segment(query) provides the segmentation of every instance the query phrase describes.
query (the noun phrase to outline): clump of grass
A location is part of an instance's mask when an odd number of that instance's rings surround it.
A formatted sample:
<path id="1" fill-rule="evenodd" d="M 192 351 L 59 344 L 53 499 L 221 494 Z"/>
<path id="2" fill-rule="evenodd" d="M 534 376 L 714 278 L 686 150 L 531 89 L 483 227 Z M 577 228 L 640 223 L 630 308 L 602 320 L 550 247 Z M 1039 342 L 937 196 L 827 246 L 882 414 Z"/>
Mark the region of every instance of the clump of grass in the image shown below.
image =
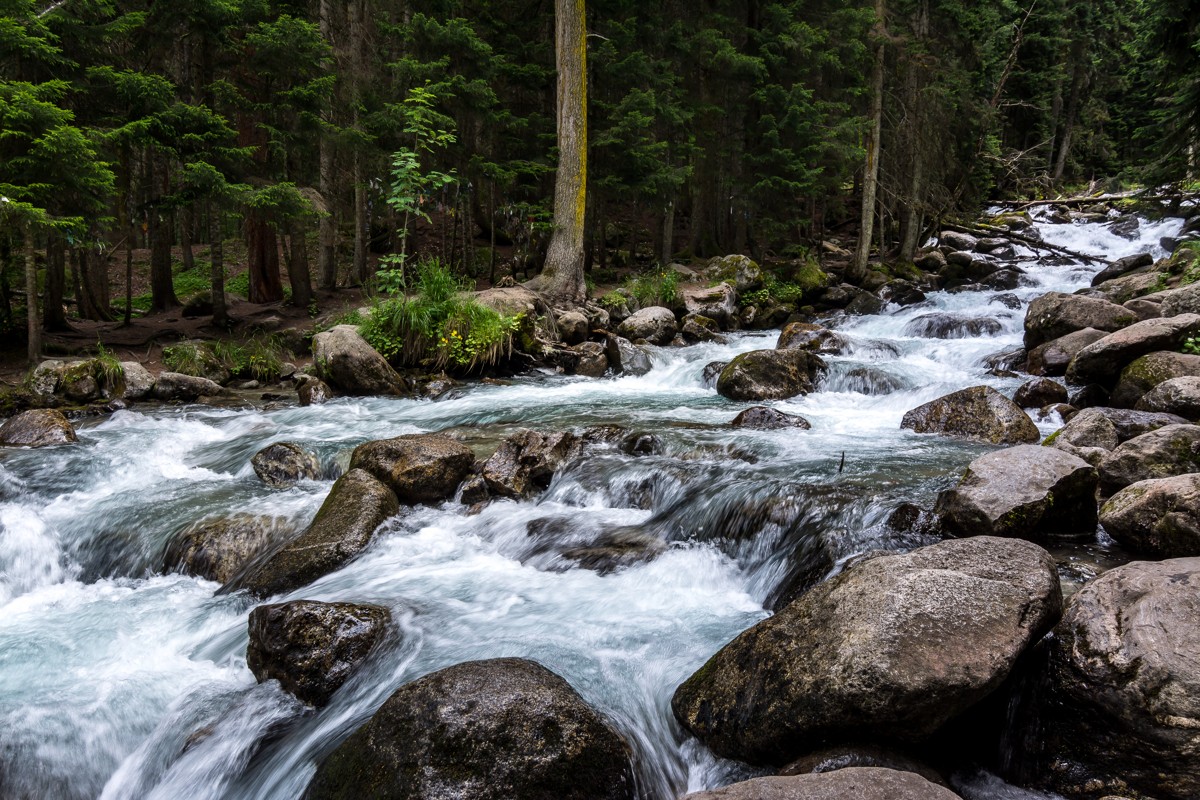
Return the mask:
<path id="1" fill-rule="evenodd" d="M 231 341 L 197 342 L 187 342 L 165 348 L 163 352 L 163 363 L 172 371 L 195 376 L 208 377 L 221 373 L 226 373 L 235 378 L 250 378 L 263 382 L 276 382 L 281 374 L 286 351 L 275 336 L 262 336 L 253 338 L 243 343 Z"/>
<path id="2" fill-rule="evenodd" d="M 461 282 L 439 261 L 431 259 L 417 263 L 414 292 L 411 296 L 402 294 L 378 303 L 361 327 L 362 335 L 377 351 L 399 366 L 424 366 L 439 370 L 452 369 L 471 373 L 501 363 L 513 355 L 515 338 L 523 315 L 504 315 L 468 296 Z"/>
<path id="3" fill-rule="evenodd" d="M 678 300 L 678 291 L 679 275 L 674 270 L 665 268 L 646 272 L 628 279 L 625 286 L 633 296 L 644 307 L 655 305 L 660 306 L 670 306 Z"/>

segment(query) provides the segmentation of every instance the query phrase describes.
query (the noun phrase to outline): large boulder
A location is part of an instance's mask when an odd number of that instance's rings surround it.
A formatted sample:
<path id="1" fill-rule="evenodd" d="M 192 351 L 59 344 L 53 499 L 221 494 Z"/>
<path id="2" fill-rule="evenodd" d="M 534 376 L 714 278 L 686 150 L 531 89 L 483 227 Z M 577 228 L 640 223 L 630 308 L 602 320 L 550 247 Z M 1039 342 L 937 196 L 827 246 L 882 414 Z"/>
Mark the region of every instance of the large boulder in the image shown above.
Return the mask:
<path id="1" fill-rule="evenodd" d="M 207 378 L 194 376 L 171 372 L 161 372 L 154 383 L 151 396 L 158 400 L 166 402 L 192 402 L 204 397 L 215 397 L 228 394 L 227 390 L 219 384 Z"/>
<path id="2" fill-rule="evenodd" d="M 1097 798 L 1106 795 L 1156 798 L 1160 800 L 1192 800 L 1200 796 L 1200 774 L 1196 760 L 1200 747 L 1200 558 L 1189 558 L 1155 562 L 1135 562 L 1110 570 L 1076 592 L 1050 642 L 1049 689 L 1040 719 L 1045 734 L 1044 749 L 1057 789 L 1073 797 Z"/>
<path id="3" fill-rule="evenodd" d="M 1109 535 L 1133 552 L 1156 558 L 1200 557 L 1200 474 L 1187 474 L 1173 477 L 1141 481 L 1126 487 L 1112 497 L 1101 509 L 1100 521 Z"/>
<path id="4" fill-rule="evenodd" d="M 1154 263 L 1154 258 L 1149 252 L 1124 257 L 1113 262 L 1095 275 L 1092 280 L 1091 285 L 1095 287 L 1105 282 L 1125 275 L 1137 269 L 1150 266 Z"/>
<path id="5" fill-rule="evenodd" d="M 817 356 L 802 349 L 785 349 L 781 350 L 760 350 L 738 355 L 721 371 L 716 387 L 719 394 L 734 401 L 752 401 L 789 398 L 814 391 L 817 380 L 827 370 L 824 361 Z"/>
<path id="6" fill-rule="evenodd" d="M 609 365 L 615 373 L 632 376 L 640 376 L 650 372 L 654 365 L 644 350 L 623 337 L 610 334 L 606 340 L 606 354 Z"/>
<path id="7" fill-rule="evenodd" d="M 1175 317 L 1146 320 L 1112 333 L 1080 350 L 1071 362 L 1067 371 L 1067 377 L 1070 381 L 1081 384 L 1096 383 L 1111 385 L 1118 377 L 1125 366 L 1140 357 L 1156 351 L 1177 349 L 1192 334 L 1200 330 L 1200 315 L 1186 314 Z"/>
<path id="8" fill-rule="evenodd" d="M 1135 406 L 1137 410 L 1172 414 L 1194 421 L 1200 420 L 1200 376 L 1185 376 L 1166 380 L 1141 397 Z"/>
<path id="9" fill-rule="evenodd" d="M 651 344 L 663 346 L 670 344 L 678 331 L 675 315 L 671 310 L 660 306 L 653 306 L 639 310 L 624 320 L 618 327 L 617 332 L 622 336 L 632 341 L 644 340 Z"/>
<path id="10" fill-rule="evenodd" d="M 277 488 L 289 487 L 302 480 L 314 480 L 320 475 L 320 464 L 316 456 L 295 443 L 287 442 L 277 442 L 258 451 L 251 459 L 251 465 L 256 475 L 267 485 Z"/>
<path id="11" fill-rule="evenodd" d="M 953 251 L 973 251 L 977 248 L 979 241 L 977 237 L 967 233 L 955 231 L 942 231 L 939 235 L 939 243 Z"/>
<path id="12" fill-rule="evenodd" d="M 1064 376 L 1071 361 L 1081 349 L 1107 336 L 1106 332 L 1090 328 L 1085 328 L 1041 344 L 1029 351 L 1026 368 L 1030 374 L 1041 376 Z"/>
<path id="13" fill-rule="evenodd" d="M 925 739 L 995 690 L 1005 679 L 1019 656 L 1058 621 L 1062 596 L 1053 558 L 1042 548 L 1022 540 L 976 537 L 942 542 L 902 555 L 887 555 L 861 561 L 804 594 L 771 617 L 756 624 L 726 645 L 676 691 L 671 705 L 679 722 L 720 756 L 761 764 L 784 764 L 824 743 L 883 739 L 913 742 Z"/>
<path id="14" fill-rule="evenodd" d="M 845 800 L 849 798 L 856 800 L 956 800 L 959 796 L 950 790 L 930 782 L 918 774 L 877 767 L 851 767 L 830 772 L 782 777 L 765 777 L 753 779 L 715 790 L 686 795 L 682 800 Z"/>
<path id="15" fill-rule="evenodd" d="M 1143 356 L 1129 363 L 1122 371 L 1110 399 L 1111 404 L 1118 407 L 1133 408 L 1142 397 L 1163 382 L 1174 378 L 1192 376 L 1200 376 L 1200 355 L 1196 355 L 1167 351 L 1160 351 Z"/>
<path id="16" fill-rule="evenodd" d="M 1018 405 L 991 387 L 979 386 L 957 391 L 910 410 L 903 417 L 901 427 L 920 433 L 933 433 L 970 439 L 995 444 L 1022 444 L 1036 442 L 1041 438 L 1035 423 Z"/>
<path id="17" fill-rule="evenodd" d="M 844 335 L 810 323 L 796 322 L 785 325 L 775 348 L 780 350 L 793 349 L 801 349 L 820 355 L 838 355 L 846 353 L 850 350 L 850 342 Z"/>
<path id="18" fill-rule="evenodd" d="M 322 707 L 358 668 L 384 636 L 391 618 L 390 612 L 381 606 L 299 600 L 281 604 L 258 606 L 249 616 L 249 643 L 247 651 L 247 665 L 260 683 L 273 679 L 278 681 L 284 689 L 308 704 Z"/>
<path id="19" fill-rule="evenodd" d="M 637 796 L 626 743 L 563 679 L 536 663 L 523 659 L 505 658 L 459 664 L 430 674 L 399 688 L 367 723 L 342 744 L 320 765 L 306 795 L 309 800 L 368 797 L 396 800 L 515 800 L 631 800 Z"/>
<path id="20" fill-rule="evenodd" d="M 137 362 L 120 362 L 124 375 L 124 398 L 133 401 L 141 400 L 151 395 L 155 384 L 155 377 L 143 366 Z"/>
<path id="21" fill-rule="evenodd" d="M 367 442 L 354 449 L 349 469 L 362 469 L 389 487 L 400 503 L 408 505 L 440 503 L 453 497 L 459 485 L 471 472 L 475 462 L 474 452 L 466 445 L 442 434 L 409 434 L 385 440 Z"/>
<path id="22" fill-rule="evenodd" d="M 939 494 L 935 510 L 945 530 L 959 536 L 989 535 L 1027 538 L 1046 534 L 1094 532 L 1097 520 L 1096 497 L 1099 477 L 1096 469 L 1084 460 L 1057 449 L 1032 445 L 1024 445 L 986 454 L 972 461 L 957 486 Z"/>
<path id="23" fill-rule="evenodd" d="M 292 591 L 338 569 L 366 549 L 380 525 L 399 511 L 396 495 L 384 484 L 363 469 L 351 469 L 336 482 L 308 529 L 256 567 L 226 585 L 228 591 L 245 589 L 255 596 L 264 597 Z"/>
<path id="24" fill-rule="evenodd" d="M 567 461 L 578 455 L 582 448 L 582 440 L 573 432 L 560 432 L 546 435 L 527 429 L 522 429 L 507 437 L 492 456 L 483 465 L 482 474 L 490 490 L 497 495 L 514 498 L 529 497 L 547 488 L 555 472 Z"/>
<path id="25" fill-rule="evenodd" d="M 1139 481 L 1200 472 L 1200 426 L 1189 424 L 1179 424 L 1166 426 L 1125 441 L 1109 453 L 1100 463 L 1101 488 L 1106 493 L 1112 493 Z"/>
<path id="26" fill-rule="evenodd" d="M 37 448 L 79 441 L 71 424 L 61 412 L 51 409 L 32 409 L 15 415 L 0 425 L 0 446 Z"/>
<path id="27" fill-rule="evenodd" d="M 811 429 L 811 424 L 801 416 L 788 414 L 768 407 L 760 406 L 754 406 L 738 414 L 731 423 L 732 427 L 760 430 L 773 430 L 789 428 Z"/>
<path id="28" fill-rule="evenodd" d="M 586 340 L 590 329 L 590 322 L 587 316 L 580 311 L 570 310 L 559 315 L 557 319 L 557 325 L 560 337 L 563 343 L 572 346 L 580 344 Z"/>
<path id="29" fill-rule="evenodd" d="M 347 395 L 383 395 L 404 394 L 405 387 L 402 379 L 391 366 L 360 334 L 356 325 L 338 325 L 328 331 L 317 334 L 313 339 L 314 363 L 318 377 Z"/>
<path id="30" fill-rule="evenodd" d="M 763 281 L 762 271 L 758 264 L 745 255 L 736 254 L 722 257 L 715 257 L 710 260 L 703 271 L 704 276 L 709 279 L 730 282 L 739 293 L 745 293 L 760 288 Z"/>
<path id="31" fill-rule="evenodd" d="M 285 519 L 266 515 L 235 514 L 231 516 L 201 520 L 182 532 L 169 543 L 164 555 L 164 567 L 224 584 L 229 582 L 258 555 L 285 538 L 293 530 Z"/>
<path id="32" fill-rule="evenodd" d="M 738 295 L 736 290 L 730 283 L 722 283 L 710 288 L 686 288 L 681 291 L 687 313 L 703 316 L 716 321 L 722 329 L 729 330 L 736 327 L 738 318 Z"/>
<path id="33" fill-rule="evenodd" d="M 1096 298 L 1052 292 L 1035 299 L 1030 305 L 1025 320 L 1025 347 L 1030 349 L 1073 332 L 1089 328 L 1110 332 L 1118 330 L 1136 321 L 1134 314 L 1121 306 Z"/>
<path id="34" fill-rule="evenodd" d="M 1112 450 L 1122 443 L 1145 433 L 1170 425 L 1187 423 L 1187 419 L 1171 414 L 1102 407 L 1092 407 L 1079 412 L 1064 427 L 1047 439 L 1047 445 L 1057 446 L 1062 443 L 1068 443 L 1076 446 Z"/>

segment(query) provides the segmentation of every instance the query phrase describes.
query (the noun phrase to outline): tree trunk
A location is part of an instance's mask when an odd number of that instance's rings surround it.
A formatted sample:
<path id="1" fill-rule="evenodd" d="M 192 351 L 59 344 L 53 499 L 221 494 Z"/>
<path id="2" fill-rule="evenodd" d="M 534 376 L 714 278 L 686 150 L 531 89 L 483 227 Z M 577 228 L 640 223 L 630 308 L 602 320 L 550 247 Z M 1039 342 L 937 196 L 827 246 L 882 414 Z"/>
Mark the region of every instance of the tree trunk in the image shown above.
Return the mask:
<path id="1" fill-rule="evenodd" d="M 33 226 L 28 223 L 25 227 L 24 255 L 25 265 L 25 277 L 28 347 L 27 351 L 29 364 L 33 366 L 39 362 L 42 350 L 42 330 L 39 318 L 36 262 Z"/>
<path id="2" fill-rule="evenodd" d="M 555 0 L 556 35 L 556 62 L 558 70 L 557 122 L 559 161 L 556 175 L 554 207 L 554 229 L 543 271 L 536 286 L 555 299 L 578 303 L 585 299 L 583 240 L 586 212 L 587 147 L 587 50 L 585 0 Z"/>
<path id="3" fill-rule="evenodd" d="M 63 307 L 65 288 L 65 244 L 59 235 L 51 234 L 46 247 L 46 258 L 44 316 L 43 324 L 46 331 L 60 331 L 69 329 Z"/>
<path id="4" fill-rule="evenodd" d="M 181 209 L 179 223 L 181 254 L 184 271 L 192 271 L 195 266 L 193 247 L 193 213 L 191 205 Z"/>
<path id="5" fill-rule="evenodd" d="M 880 143 L 882 131 L 882 107 L 884 76 L 885 42 L 884 27 L 884 0 L 875 0 L 876 25 L 873 35 L 876 41 L 872 74 L 868 133 L 866 143 L 866 157 L 862 185 L 862 203 L 858 244 L 853 258 L 847 271 L 847 279 L 854 283 L 861 281 L 866 274 L 872 238 L 879 170 Z"/>
<path id="6" fill-rule="evenodd" d="M 354 240 L 353 269 L 358 283 L 365 286 L 369 279 L 367 248 L 368 217 L 365 167 L 363 160 L 362 145 L 357 145 L 353 158 L 354 210 L 355 236 Z M 359 126 L 359 114 L 358 110 L 363 68 L 363 52 L 366 39 L 364 3 L 360 0 L 351 0 L 348 6 L 349 37 L 351 44 L 351 65 L 350 70 L 352 125 L 356 130 Z"/>
<path id="7" fill-rule="evenodd" d="M 662 238 L 661 263 L 665 266 L 671 263 L 673 259 L 674 245 L 675 205 L 674 199 L 667 202 L 664 212 L 662 228 Z"/>
<path id="8" fill-rule="evenodd" d="M 221 223 L 221 213 L 210 200 L 207 211 L 207 235 L 210 245 L 211 279 L 211 295 L 213 312 L 212 321 L 214 326 L 224 328 L 229 327 L 229 319 L 225 299 L 225 285 L 223 247 L 223 227 Z"/>
<path id="9" fill-rule="evenodd" d="M 251 212 L 246 221 L 246 235 L 248 251 L 249 287 L 249 301 L 257 304 L 278 302 L 283 299 L 282 285 L 279 267 L 279 256 L 276 232 L 267 221 L 255 212 Z"/>
<path id="10" fill-rule="evenodd" d="M 319 141 L 319 191 L 326 206 L 319 222 L 318 269 L 321 287 L 327 290 L 336 289 L 337 279 L 336 246 L 336 225 L 333 213 L 335 206 L 334 146 L 327 131 L 322 129 Z M 333 46 L 333 30 L 330 0 L 319 0 L 319 20 L 322 37 Z M 329 108 L 327 124 L 333 125 L 333 101 L 331 97 Z M 332 60 L 327 60 L 325 65 L 328 70 L 332 70 Z"/>
<path id="11" fill-rule="evenodd" d="M 305 234 L 305 226 L 303 222 L 295 221 L 291 225 L 290 241 L 291 245 L 288 269 L 290 285 L 292 290 L 292 304 L 301 308 L 307 308 L 313 300 L 312 284 L 309 269 L 307 245 Z"/>
<path id="12" fill-rule="evenodd" d="M 149 229 L 151 253 L 151 268 L 152 312 L 163 312 L 179 306 L 179 302 L 175 294 L 173 285 L 171 253 L 172 249 L 171 233 L 172 226 L 160 216 L 157 210 L 152 209 L 150 213 L 150 224 Z M 85 292 L 89 282 L 85 280 Z"/>

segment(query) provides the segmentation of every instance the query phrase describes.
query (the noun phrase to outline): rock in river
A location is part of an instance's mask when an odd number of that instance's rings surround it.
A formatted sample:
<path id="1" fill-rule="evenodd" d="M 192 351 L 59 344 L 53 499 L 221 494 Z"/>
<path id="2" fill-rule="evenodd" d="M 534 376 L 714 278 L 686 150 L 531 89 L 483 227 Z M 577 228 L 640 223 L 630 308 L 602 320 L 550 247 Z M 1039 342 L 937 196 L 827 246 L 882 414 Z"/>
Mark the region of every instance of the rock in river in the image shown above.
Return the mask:
<path id="1" fill-rule="evenodd" d="M 627 745 L 602 717 L 584 701 L 565 680 L 533 661 L 511 658 L 462 663 L 430 674 L 399 688 L 370 719 L 320 765 L 305 797 L 309 800 L 333 800 L 337 798 L 389 798 L 393 800 L 517 800 L 632 800 L 636 795 Z"/>
<path id="2" fill-rule="evenodd" d="M 1139 481 L 1200 472 L 1200 426 L 1188 424 L 1166 426 L 1130 439 L 1112 450 L 1099 465 L 1102 490 L 1107 493 L 1114 492 Z"/>
<path id="3" fill-rule="evenodd" d="M 904 415 L 901 427 L 911 429 L 918 433 L 932 433 L 962 437 L 995 444 L 1018 444 L 1036 442 L 1041 438 L 1036 424 L 1019 406 L 991 387 L 979 386 L 954 392 L 911 410 Z"/>
<path id="4" fill-rule="evenodd" d="M 781 777 L 777 776 L 757 778 L 715 790 L 686 795 L 682 800 L 850 800 L 958 800 L 959 796 L 948 789 L 937 785 L 914 773 L 874 767 L 852 767 L 824 773 Z"/>
<path id="5" fill-rule="evenodd" d="M 1130 550 L 1155 558 L 1200 557 L 1200 474 L 1183 475 L 1137 482 L 1118 492 L 1101 508 L 1100 521 L 1108 534 Z"/>
<path id="6" fill-rule="evenodd" d="M 459 485 L 471 472 L 475 459 L 471 448 L 443 434 L 412 434 L 365 443 L 354 449 L 349 469 L 363 469 L 388 486 L 400 502 L 407 505 L 442 502 L 453 497 Z"/>
<path id="7" fill-rule="evenodd" d="M 263 515 L 235 514 L 227 517 L 203 520 L 193 525 L 173 539 L 164 554 L 164 567 L 169 570 L 177 569 L 187 574 L 222 583 L 230 581 L 256 556 L 295 531 L 284 518 Z"/>
<path id="8" fill-rule="evenodd" d="M 576 433 L 562 432 L 546 435 L 527 429 L 522 429 L 507 437 L 492 456 L 483 465 L 482 474 L 491 492 L 504 497 L 527 497 L 548 487 L 553 475 L 563 463 L 577 455 L 583 445 Z"/>
<path id="9" fill-rule="evenodd" d="M 312 480 L 317 478 L 320 472 L 320 465 L 315 455 L 294 443 L 288 442 L 279 442 L 270 445 L 257 452 L 251 459 L 252 466 L 257 476 L 267 485 L 278 488 L 285 488 L 293 485 L 301 480 Z"/>
<path id="10" fill-rule="evenodd" d="M 674 313 L 667 308 L 655 306 L 641 309 L 630 316 L 621 323 L 617 330 L 620 335 L 632 341 L 644 340 L 654 345 L 669 345 L 677 334 L 677 325 Z"/>
<path id="11" fill-rule="evenodd" d="M 0 446 L 14 446 L 35 448 L 77 442 L 77 436 L 71 424 L 61 412 L 50 409 L 33 409 L 13 416 L 0 426 Z"/>
<path id="12" fill-rule="evenodd" d="M 722 371 L 717 382 L 717 392 L 727 398 L 738 401 L 749 401 L 790 398 L 800 394 L 806 394 L 814 390 L 816 379 L 826 371 L 824 360 L 802 349 L 753 351 L 736 356 Z"/>
<path id="13" fill-rule="evenodd" d="M 317 334 L 313 339 L 314 361 L 319 377 L 346 394 L 353 395 L 384 395 L 405 393 L 402 379 L 388 363 L 360 334 L 356 325 L 338 325 L 328 331 Z"/>
<path id="14" fill-rule="evenodd" d="M 676 691 L 671 705 L 679 722 L 720 756 L 761 764 L 784 764 L 824 743 L 881 739 L 918 742 L 998 688 L 1024 650 L 1043 636 L 1060 617 L 1061 592 L 1053 558 L 1044 549 L 1023 540 L 976 537 L 939 543 L 902 555 L 886 555 L 862 561 L 809 591 L 771 617 L 751 627 L 725 646 Z"/>
<path id="15" fill-rule="evenodd" d="M 747 428 L 761 430 L 773 430 L 793 427 L 803 429 L 811 429 L 811 424 L 802 417 L 785 413 L 768 407 L 760 406 L 754 406 L 738 414 L 730 425 L 736 428 Z"/>

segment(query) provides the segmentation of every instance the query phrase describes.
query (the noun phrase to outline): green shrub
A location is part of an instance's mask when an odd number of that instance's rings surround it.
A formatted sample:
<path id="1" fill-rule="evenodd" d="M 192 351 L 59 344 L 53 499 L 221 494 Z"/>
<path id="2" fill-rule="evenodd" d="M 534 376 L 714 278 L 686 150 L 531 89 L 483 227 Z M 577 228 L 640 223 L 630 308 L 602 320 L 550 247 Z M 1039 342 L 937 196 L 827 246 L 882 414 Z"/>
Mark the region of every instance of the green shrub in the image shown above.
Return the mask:
<path id="1" fill-rule="evenodd" d="M 206 377 L 224 371 L 237 378 L 250 378 L 264 382 L 274 382 L 279 378 L 286 353 L 284 348 L 274 336 L 260 336 L 241 343 L 226 340 L 200 343 L 188 342 L 165 348 L 163 352 L 163 362 L 170 370 L 185 374 Z"/>
<path id="2" fill-rule="evenodd" d="M 678 300 L 678 291 L 679 275 L 672 269 L 659 269 L 629 278 L 626 283 L 626 287 L 632 295 L 643 307 L 652 306 L 670 306 Z"/>

